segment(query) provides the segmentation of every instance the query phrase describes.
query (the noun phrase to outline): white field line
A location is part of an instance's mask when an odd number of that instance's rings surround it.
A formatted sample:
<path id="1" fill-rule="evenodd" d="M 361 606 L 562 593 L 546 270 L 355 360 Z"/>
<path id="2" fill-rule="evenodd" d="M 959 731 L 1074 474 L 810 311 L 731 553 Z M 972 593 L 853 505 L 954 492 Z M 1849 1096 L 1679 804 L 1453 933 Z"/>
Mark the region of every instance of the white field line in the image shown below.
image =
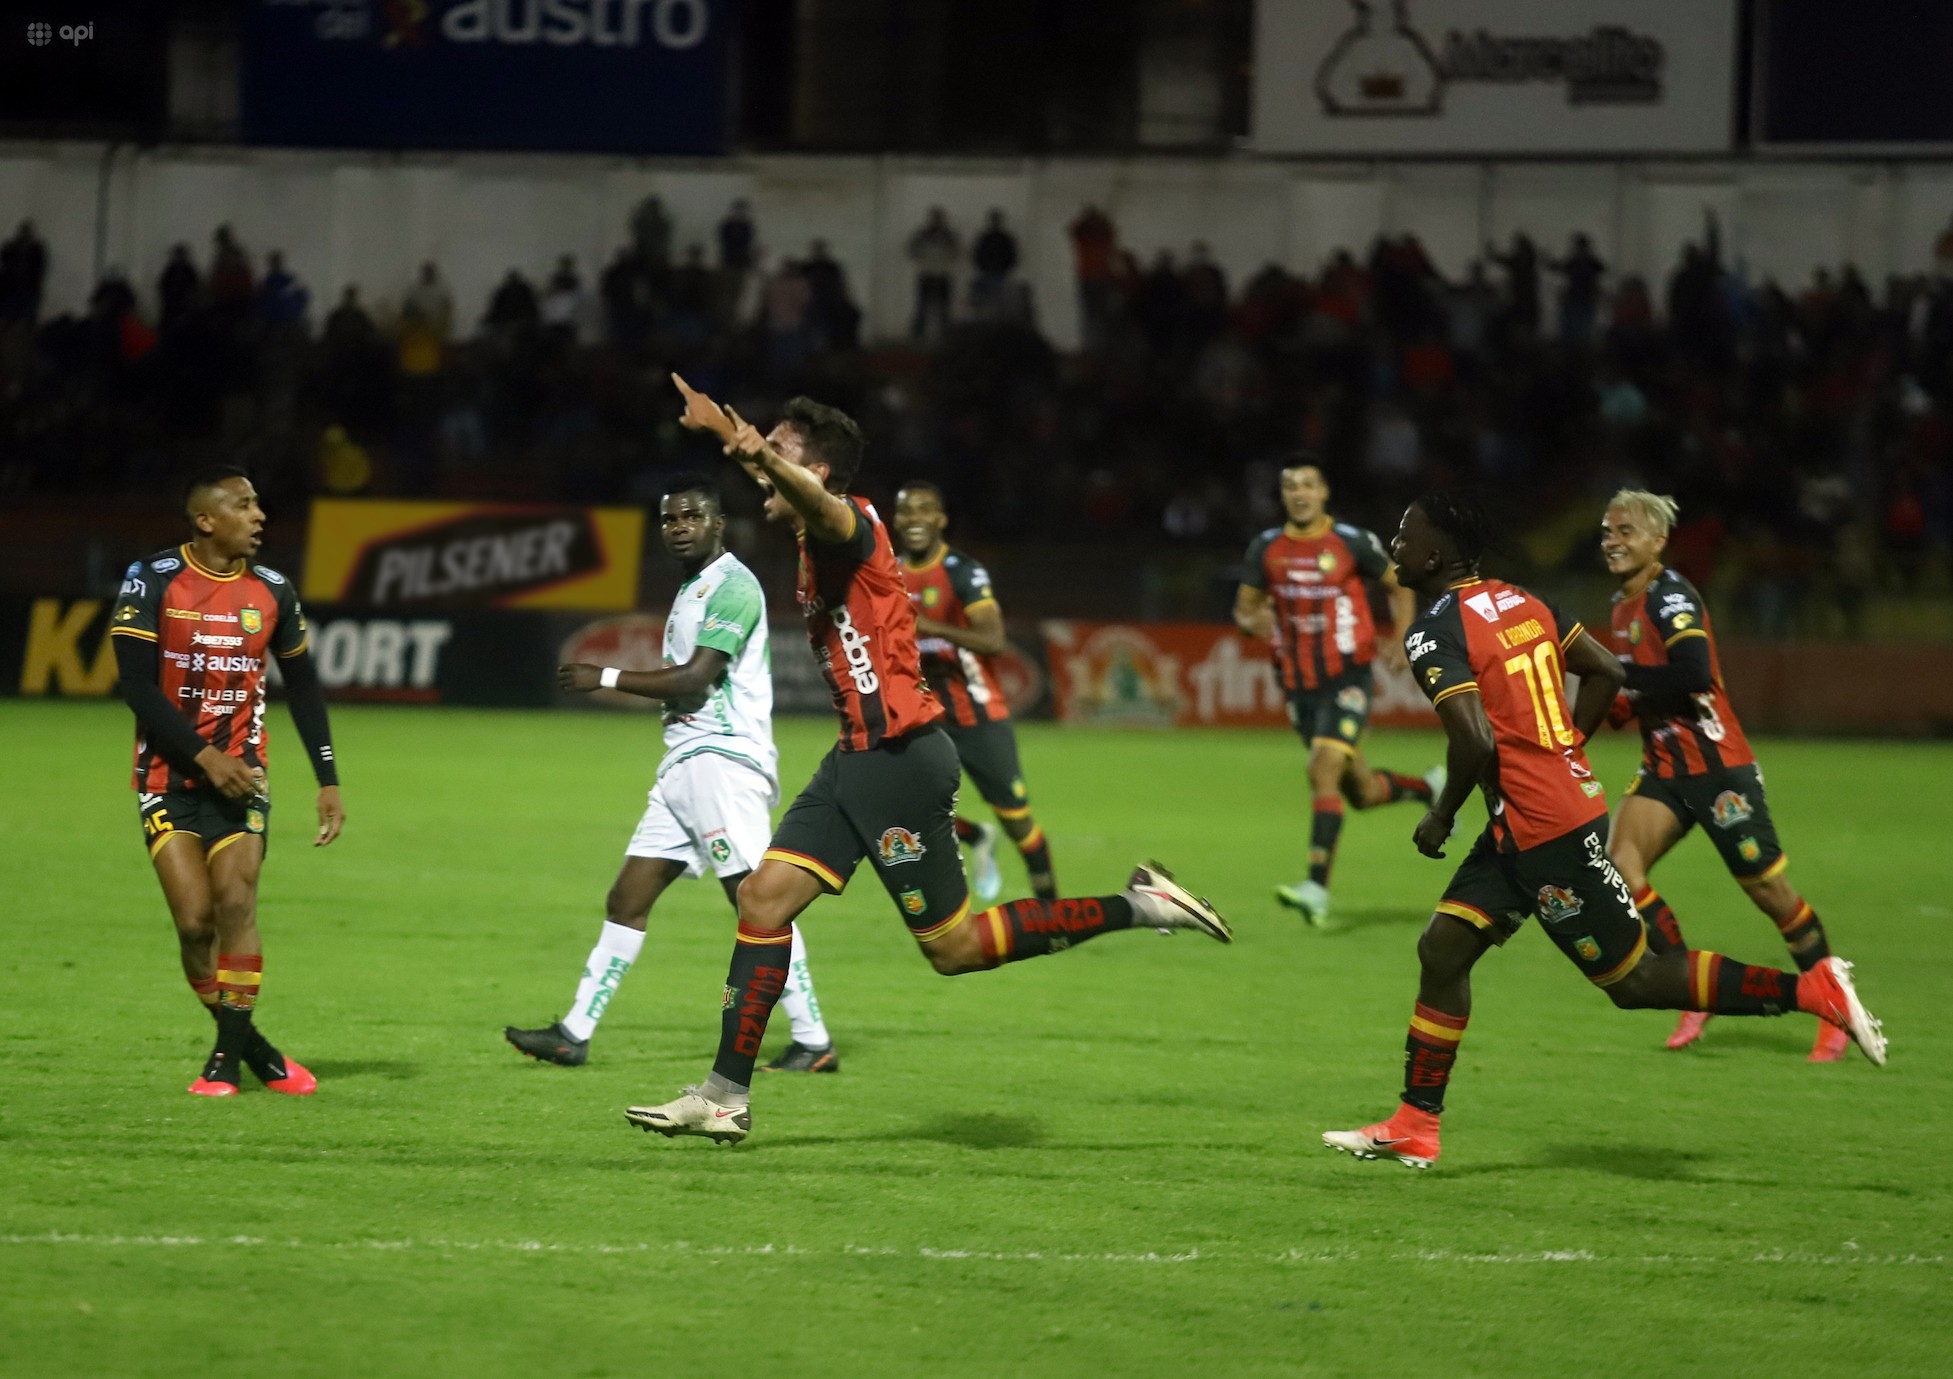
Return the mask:
<path id="1" fill-rule="evenodd" d="M 816 1256 L 911 1258 L 946 1261 L 1063 1262 L 1181 1265 L 1199 1263 L 1317 1264 L 1442 1262 L 1483 1265 L 1596 1264 L 1858 1266 L 1944 1266 L 1947 1256 L 1867 1252 L 1847 1241 L 1840 1253 L 1780 1250 L 1748 1254 L 1605 1255 L 1583 1249 L 1493 1253 L 1435 1250 L 1288 1249 L 1271 1254 L 1193 1249 L 1134 1252 L 1095 1252 L 1071 1250 L 997 1251 L 916 1246 L 700 1245 L 685 1241 L 616 1243 L 549 1242 L 536 1240 L 368 1239 L 324 1241 L 252 1236 L 122 1235 L 51 1232 L 36 1234 L 0 1234 L 0 1246 L 73 1246 L 107 1249 L 234 1248 L 305 1251 L 522 1253 L 596 1256 L 663 1255 L 707 1257 Z"/>

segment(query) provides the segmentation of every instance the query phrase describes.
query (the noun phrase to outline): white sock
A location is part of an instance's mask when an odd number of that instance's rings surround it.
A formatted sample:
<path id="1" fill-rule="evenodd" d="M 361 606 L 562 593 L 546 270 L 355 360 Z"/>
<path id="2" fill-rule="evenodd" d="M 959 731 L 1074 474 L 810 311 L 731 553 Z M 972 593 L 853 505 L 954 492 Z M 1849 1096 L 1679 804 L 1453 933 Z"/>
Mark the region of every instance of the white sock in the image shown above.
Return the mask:
<path id="1" fill-rule="evenodd" d="M 788 979 L 780 1003 L 789 1018 L 792 1041 L 808 1048 L 826 1048 L 832 1041 L 822 1018 L 819 1003 L 813 989 L 802 932 L 796 923 L 792 928 L 792 941 Z"/>
<path id="2" fill-rule="evenodd" d="M 645 940 L 645 932 L 606 921 L 596 945 L 589 955 L 570 1010 L 559 1022 L 572 1039 L 585 1042 L 591 1037 L 611 998 L 638 956 Z"/>

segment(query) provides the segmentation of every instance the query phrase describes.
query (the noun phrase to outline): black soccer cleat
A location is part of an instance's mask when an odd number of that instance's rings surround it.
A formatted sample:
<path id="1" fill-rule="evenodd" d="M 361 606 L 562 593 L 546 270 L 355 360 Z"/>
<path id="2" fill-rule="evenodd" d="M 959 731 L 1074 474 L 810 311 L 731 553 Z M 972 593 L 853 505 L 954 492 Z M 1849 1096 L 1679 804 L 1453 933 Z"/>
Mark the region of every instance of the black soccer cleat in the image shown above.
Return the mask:
<path id="1" fill-rule="evenodd" d="M 762 1071 L 782 1071 L 812 1073 L 833 1073 L 839 1070 L 838 1056 L 832 1044 L 819 1048 L 810 1048 L 793 1041 L 772 1061 L 762 1066 Z"/>
<path id="2" fill-rule="evenodd" d="M 268 1089 L 287 1095 L 298 1096 L 310 1095 L 317 1090 L 317 1079 L 309 1070 L 295 1060 L 287 1058 L 252 1025 L 241 1060 Z"/>
<path id="3" fill-rule="evenodd" d="M 547 1028 L 530 1030 L 506 1027 L 504 1033 L 505 1039 L 520 1052 L 531 1058 L 568 1067 L 582 1066 L 586 1061 L 589 1041 L 573 1039 L 558 1021 Z"/>

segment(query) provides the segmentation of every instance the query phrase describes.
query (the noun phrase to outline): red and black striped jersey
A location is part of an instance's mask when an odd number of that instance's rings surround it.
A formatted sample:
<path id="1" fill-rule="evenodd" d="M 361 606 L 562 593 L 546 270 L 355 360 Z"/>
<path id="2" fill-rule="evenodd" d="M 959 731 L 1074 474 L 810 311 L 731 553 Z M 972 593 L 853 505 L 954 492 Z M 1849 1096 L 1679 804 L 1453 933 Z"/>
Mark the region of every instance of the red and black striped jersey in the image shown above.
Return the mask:
<path id="1" fill-rule="evenodd" d="M 845 500 L 855 516 L 854 532 L 841 543 L 825 543 L 800 534 L 797 593 L 812 647 L 840 719 L 840 750 L 863 751 L 942 719 L 942 709 L 923 676 L 908 592 L 888 533 L 870 502 L 852 495 Z"/>
<path id="2" fill-rule="evenodd" d="M 1606 815 L 1604 789 L 1592 772 L 1565 696 L 1563 653 L 1584 628 L 1577 622 L 1568 623 L 1550 604 L 1521 588 L 1493 579 L 1477 579 L 1455 586 L 1414 621 L 1404 643 L 1414 677 L 1434 706 L 1457 694 L 1478 692 L 1496 743 L 1496 761 L 1483 786 L 1495 836 L 1504 851 L 1531 849 Z"/>
<path id="3" fill-rule="evenodd" d="M 1009 718 L 1009 710 L 987 659 L 946 639 L 919 635 L 918 644 L 924 675 L 954 724 L 965 728 Z M 965 554 L 944 546 L 933 560 L 919 567 L 902 563 L 902 571 L 914 612 L 958 628 L 969 628 L 968 610 L 996 602 L 988 573 L 982 565 Z"/>
<path id="4" fill-rule="evenodd" d="M 1614 651 L 1623 662 L 1647 666 L 1668 665 L 1672 648 L 1686 639 L 1703 638 L 1709 655 L 1711 688 L 1698 694 L 1638 692 L 1629 698 L 1643 737 L 1643 766 L 1663 778 L 1699 775 L 1756 761 L 1724 686 L 1709 613 L 1698 591 L 1676 571 L 1664 568 L 1634 597 L 1616 593 L 1611 616 Z"/>
<path id="5" fill-rule="evenodd" d="M 1240 583 L 1267 593 L 1273 603 L 1274 621 L 1270 650 L 1284 689 L 1291 692 L 1314 689 L 1374 660 L 1376 635 L 1366 583 L 1381 579 L 1392 563 L 1381 541 L 1373 532 L 1325 518 L 1298 535 L 1285 526 L 1266 530 L 1251 542 L 1244 559 Z"/>
<path id="6" fill-rule="evenodd" d="M 110 635 L 151 640 L 157 647 L 162 693 L 206 741 L 252 768 L 268 763 L 264 684 L 266 656 L 294 657 L 306 649 L 307 628 L 295 589 L 283 574 L 250 560 L 234 574 L 219 574 L 198 564 L 188 544 L 150 556 L 129 566 L 110 624 Z M 201 782 L 170 761 L 138 731 L 133 787 L 140 792 L 163 793 L 195 789 Z"/>

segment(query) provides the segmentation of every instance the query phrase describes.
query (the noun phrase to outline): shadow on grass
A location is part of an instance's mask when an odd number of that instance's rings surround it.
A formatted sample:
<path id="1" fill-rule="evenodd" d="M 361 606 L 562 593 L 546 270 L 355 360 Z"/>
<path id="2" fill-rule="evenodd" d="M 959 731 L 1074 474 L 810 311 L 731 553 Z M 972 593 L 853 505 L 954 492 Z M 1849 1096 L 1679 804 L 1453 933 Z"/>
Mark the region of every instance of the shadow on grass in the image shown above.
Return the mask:
<path id="1" fill-rule="evenodd" d="M 1333 908 L 1326 924 L 1319 928 L 1303 925 L 1308 932 L 1331 938 L 1373 928 L 1400 928 L 1408 926 L 1421 927 L 1429 922 L 1432 913 L 1429 906 Z"/>
<path id="2" fill-rule="evenodd" d="M 1014 1115 L 973 1113 L 939 1117 L 905 1130 L 882 1132 L 859 1136 L 820 1135 L 771 1137 L 766 1142 L 784 1147 L 804 1147 L 829 1144 L 883 1142 L 929 1142 L 982 1150 L 1035 1148 L 1046 1141 L 1046 1132 L 1042 1123 L 1033 1117 Z"/>
<path id="3" fill-rule="evenodd" d="M 393 1080 L 406 1080 L 419 1076 L 420 1068 L 415 1063 L 398 1060 L 350 1060 L 315 1064 L 311 1069 L 320 1080 L 371 1077 Z"/>
<path id="4" fill-rule="evenodd" d="M 1711 1160 L 1713 1156 L 1697 1152 L 1657 1146 L 1612 1144 L 1569 1144 L 1548 1146 L 1539 1163 L 1544 1167 L 1575 1169 L 1649 1181 L 1682 1181 L 1695 1179 L 1694 1166 Z"/>

